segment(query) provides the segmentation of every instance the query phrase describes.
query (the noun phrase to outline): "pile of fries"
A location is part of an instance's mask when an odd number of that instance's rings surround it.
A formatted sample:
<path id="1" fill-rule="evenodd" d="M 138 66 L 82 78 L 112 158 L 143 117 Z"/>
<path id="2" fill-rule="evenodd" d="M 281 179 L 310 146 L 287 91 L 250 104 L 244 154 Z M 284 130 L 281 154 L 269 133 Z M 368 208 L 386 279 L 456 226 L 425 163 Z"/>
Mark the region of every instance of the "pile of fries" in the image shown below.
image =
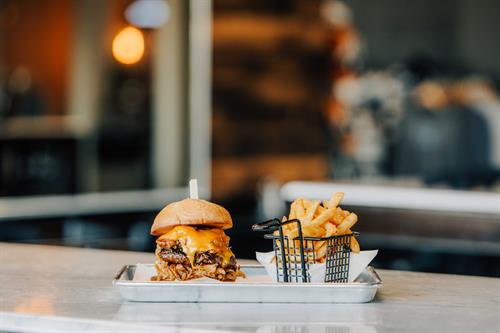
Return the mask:
<path id="1" fill-rule="evenodd" d="M 289 219 L 299 219 L 301 222 L 303 237 L 327 237 L 344 235 L 352 233 L 351 229 L 358 220 L 357 214 L 341 209 L 339 205 L 345 194 L 341 192 L 337 192 L 329 200 L 321 202 L 319 201 L 312 201 L 301 198 L 295 200 L 291 205 L 290 212 L 288 217 L 284 216 L 282 221 L 286 221 Z M 317 241 L 315 248 L 315 257 L 317 262 L 323 262 L 326 254 L 326 241 Z M 283 231 L 284 235 L 291 239 L 298 237 L 298 228 L 296 223 L 291 223 L 283 226 Z M 360 252 L 360 247 L 354 235 L 350 242 L 351 251 L 356 252 Z"/>

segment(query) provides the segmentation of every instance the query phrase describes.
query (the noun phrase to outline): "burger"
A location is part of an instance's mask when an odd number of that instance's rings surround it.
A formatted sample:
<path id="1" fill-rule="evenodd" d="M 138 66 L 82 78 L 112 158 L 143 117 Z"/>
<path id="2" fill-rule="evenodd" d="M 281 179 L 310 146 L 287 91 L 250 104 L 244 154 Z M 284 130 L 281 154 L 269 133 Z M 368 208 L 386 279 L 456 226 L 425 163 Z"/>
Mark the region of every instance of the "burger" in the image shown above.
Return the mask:
<path id="1" fill-rule="evenodd" d="M 201 199 L 186 199 L 181 201 L 172 203 L 163 208 L 156 217 L 151 228 L 151 234 L 157 236 L 155 253 L 157 260 L 155 264 L 157 275 L 151 279 L 158 281 L 187 280 L 202 277 L 206 277 L 223 281 L 235 281 L 237 277 L 243 275 L 229 246 L 229 238 L 223 231 L 230 228 L 233 224 L 229 212 L 224 208 L 216 204 Z"/>

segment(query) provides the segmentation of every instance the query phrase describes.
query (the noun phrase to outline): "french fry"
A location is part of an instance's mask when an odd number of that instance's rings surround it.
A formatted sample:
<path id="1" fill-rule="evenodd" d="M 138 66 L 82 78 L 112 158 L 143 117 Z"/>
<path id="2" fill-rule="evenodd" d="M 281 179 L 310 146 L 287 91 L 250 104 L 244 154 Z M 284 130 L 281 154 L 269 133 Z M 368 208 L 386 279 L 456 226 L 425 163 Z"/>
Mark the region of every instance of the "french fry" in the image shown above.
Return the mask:
<path id="1" fill-rule="evenodd" d="M 288 233 L 287 232 L 287 228 L 288 229 L 292 226 L 289 224 L 282 226 L 284 234 Z M 281 222 L 285 222 L 289 219 L 285 216 L 283 216 L 281 220 Z M 277 236 L 278 234 L 279 236 L 279 231 L 277 230 L 276 229 L 273 233 L 273 235 Z"/>
<path id="2" fill-rule="evenodd" d="M 306 237 L 324 237 L 325 231 L 326 230 L 322 227 L 304 227 L 302 231 L 303 231 L 303 236 Z"/>
<path id="3" fill-rule="evenodd" d="M 357 221 L 357 215 L 353 213 L 349 213 L 351 214 L 345 218 L 340 225 L 337 226 L 338 231 L 338 235 L 339 233 L 341 235 L 346 233 L 347 229 L 350 229 Z"/>
<path id="4" fill-rule="evenodd" d="M 318 260 L 325 257 L 326 255 L 327 247 L 326 242 L 323 241 L 323 243 L 315 248 L 315 256 L 316 260 Z M 319 245 L 319 242 L 318 243 Z"/>
<path id="5" fill-rule="evenodd" d="M 335 214 L 334 215 L 331 220 L 334 224 L 339 225 L 342 223 L 345 218 L 346 217 L 342 214 L 342 210 L 340 208 L 336 208 Z"/>
<path id="6" fill-rule="evenodd" d="M 342 200 L 344 196 L 344 193 L 342 192 L 336 192 L 332 197 L 329 202 L 328 205 L 329 208 L 335 208 L 339 205 Z"/>
<path id="7" fill-rule="evenodd" d="M 299 199 L 294 202 L 295 204 L 296 202 L 295 210 L 296 214 L 296 218 L 301 219 L 305 217 L 306 213 L 304 205 L 304 199 Z"/>
<path id="8" fill-rule="evenodd" d="M 297 200 L 293 201 L 290 207 L 290 212 L 288 218 L 289 220 L 294 219 L 295 219 L 297 215 L 296 212 Z"/>
<path id="9" fill-rule="evenodd" d="M 317 253 L 318 249 L 320 249 L 322 247 L 327 245 L 327 242 L 325 241 L 317 241 L 315 244 L 315 250 Z"/>
<path id="10" fill-rule="evenodd" d="M 296 239 L 294 238 L 298 237 L 298 228 L 294 226 L 291 229 L 287 230 L 288 231 L 284 234 L 290 239 Z"/>
<path id="11" fill-rule="evenodd" d="M 360 251 L 360 247 L 358 242 L 354 236 L 351 237 L 350 247 L 352 252 L 359 253 Z"/>
<path id="12" fill-rule="evenodd" d="M 357 215 L 339 207 L 344 195 L 342 192 L 337 192 L 332 196 L 330 200 L 321 202 L 316 200 L 312 201 L 306 199 L 300 198 L 292 202 L 288 219 L 298 219 L 301 221 L 302 233 L 304 237 L 313 237 L 324 238 L 340 235 L 352 234 L 350 229 L 358 220 Z M 295 239 L 298 237 L 298 226 L 294 222 L 283 226 L 283 233 L 288 239 L 283 246 L 284 251 L 290 256 L 290 260 L 296 262 L 300 262 L 300 241 Z M 321 263 L 325 261 L 327 252 L 327 245 L 325 241 L 314 241 L 314 252 L 316 263 Z M 350 245 L 351 251 L 356 253 L 360 251 L 360 247 L 355 237 L 352 236 Z M 312 249 L 309 250 L 305 248 L 306 256 L 312 256 Z M 282 219 L 283 222 L 288 221 L 285 215 Z M 275 235 L 279 234 L 275 231 Z"/>
<path id="13" fill-rule="evenodd" d="M 319 205 L 316 210 L 315 215 L 314 213 L 313 219 L 317 217 L 323 213 L 323 212 L 327 210 L 328 209 L 321 205 Z"/>
<path id="14" fill-rule="evenodd" d="M 285 236 L 288 231 L 292 226 L 289 224 L 287 224 L 282 227 L 284 235 L 285 233 Z M 282 219 L 282 222 L 286 222 L 288 220 L 286 216 L 285 215 Z M 278 231 L 275 231 L 275 235 L 279 234 Z"/>
<path id="15" fill-rule="evenodd" d="M 312 220 L 308 226 L 312 227 L 317 226 L 319 226 L 323 224 L 331 219 L 335 213 L 335 208 L 330 208 L 326 210 L 323 213 L 313 220 Z"/>
<path id="16" fill-rule="evenodd" d="M 337 230 L 337 227 L 333 224 L 334 223 L 329 222 L 325 223 L 325 236 L 323 237 L 330 237 L 336 234 Z"/>
<path id="17" fill-rule="evenodd" d="M 309 211 L 313 203 L 313 202 L 310 201 L 306 199 L 303 199 L 302 203 L 306 213 L 306 216 Z"/>
<path id="18" fill-rule="evenodd" d="M 305 211 L 303 203 L 304 199 L 302 198 L 297 198 L 291 205 L 289 219 L 293 219 L 297 218 L 299 219 L 305 216 Z"/>
<path id="19" fill-rule="evenodd" d="M 310 224 L 310 221 L 312 221 L 320 204 L 319 201 L 316 201 L 309 205 L 309 210 L 306 215 L 304 219 L 305 223 L 304 221 L 305 224 Z"/>

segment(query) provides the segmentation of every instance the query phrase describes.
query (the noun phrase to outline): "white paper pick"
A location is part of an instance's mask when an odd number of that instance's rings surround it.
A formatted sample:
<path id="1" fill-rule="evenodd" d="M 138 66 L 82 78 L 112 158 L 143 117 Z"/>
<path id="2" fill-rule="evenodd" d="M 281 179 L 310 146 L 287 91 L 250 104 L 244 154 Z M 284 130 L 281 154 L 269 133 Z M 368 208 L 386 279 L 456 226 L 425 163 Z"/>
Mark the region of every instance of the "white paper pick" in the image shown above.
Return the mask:
<path id="1" fill-rule="evenodd" d="M 351 253 L 350 256 L 348 282 L 353 282 L 369 264 L 377 254 L 379 250 L 374 250 L 370 251 L 362 251 L 358 253 Z M 260 252 L 256 252 L 256 258 L 264 267 L 271 278 L 276 282 L 276 264 L 272 261 L 274 256 L 274 252 L 268 252 L 264 253 Z M 324 264 L 314 264 L 310 265 L 309 270 L 311 277 L 311 282 L 324 282 L 326 269 L 326 265 Z"/>
<path id="2" fill-rule="evenodd" d="M 190 191 L 190 198 L 193 199 L 199 199 L 198 192 L 198 186 L 197 179 L 191 179 L 189 183 Z"/>

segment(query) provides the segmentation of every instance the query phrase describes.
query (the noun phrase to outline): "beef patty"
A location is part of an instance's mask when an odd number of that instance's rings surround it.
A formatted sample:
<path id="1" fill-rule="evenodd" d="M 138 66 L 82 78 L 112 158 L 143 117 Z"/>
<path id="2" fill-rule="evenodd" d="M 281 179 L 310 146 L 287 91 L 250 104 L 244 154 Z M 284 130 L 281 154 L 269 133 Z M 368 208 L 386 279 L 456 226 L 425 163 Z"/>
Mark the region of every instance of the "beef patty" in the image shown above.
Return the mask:
<path id="1" fill-rule="evenodd" d="M 185 264 L 189 265 L 190 263 L 188 258 L 182 249 L 182 247 L 179 241 L 171 241 L 163 243 L 158 245 L 162 247 L 158 254 L 160 258 L 164 261 L 168 263 L 177 264 Z M 213 252 L 209 251 L 204 251 L 202 252 L 196 252 L 194 259 L 194 265 L 198 266 L 205 265 L 211 265 L 216 264 L 220 267 L 223 267 L 222 263 L 223 261 L 222 257 Z M 236 269 L 236 260 L 233 255 L 230 260 L 230 262 L 225 268 L 229 268 Z"/>
<path id="2" fill-rule="evenodd" d="M 169 263 L 178 264 L 189 264 L 189 260 L 186 255 L 183 251 L 180 245 L 181 244 L 177 244 L 172 247 L 168 248 L 162 248 L 160 252 L 159 253 L 159 257 L 164 261 Z"/>

